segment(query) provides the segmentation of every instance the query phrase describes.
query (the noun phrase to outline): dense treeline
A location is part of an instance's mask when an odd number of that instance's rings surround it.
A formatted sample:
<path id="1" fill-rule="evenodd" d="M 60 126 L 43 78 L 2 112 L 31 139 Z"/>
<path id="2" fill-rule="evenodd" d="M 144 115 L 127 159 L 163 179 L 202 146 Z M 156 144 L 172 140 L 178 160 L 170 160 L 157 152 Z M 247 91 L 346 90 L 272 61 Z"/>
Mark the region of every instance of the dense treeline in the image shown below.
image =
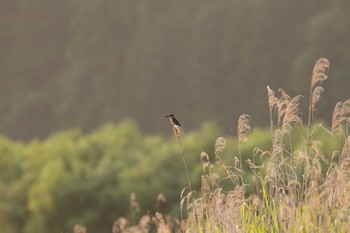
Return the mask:
<path id="1" fill-rule="evenodd" d="M 84 135 L 77 130 L 66 131 L 52 135 L 44 141 L 33 141 L 25 144 L 12 141 L 4 137 L 0 137 L 0 232 L 7 233 L 34 232 L 38 233 L 51 232 L 70 232 L 77 223 L 87 225 L 90 232 L 110 232 L 113 221 L 121 216 L 130 217 L 129 195 L 134 192 L 138 195 L 141 210 L 140 214 L 154 213 L 157 194 L 163 193 L 168 201 L 156 211 L 167 213 L 172 213 L 174 217 L 179 215 L 179 200 L 181 191 L 185 186 L 186 180 L 180 155 L 180 150 L 175 138 L 169 139 L 154 135 L 142 135 L 136 124 L 131 121 L 124 121 L 118 125 L 107 125 L 88 135 Z M 219 134 L 219 130 L 213 125 L 204 125 L 199 132 L 188 133 L 184 144 L 194 183 L 197 189 L 200 183 L 200 174 L 201 170 L 199 155 L 202 149 L 212 153 L 214 149 L 215 138 Z"/>
<path id="2" fill-rule="evenodd" d="M 192 0 L 164 1 L 154 0 L 136 1 L 122 0 L 50 1 L 38 0 L 29 2 L 16 0 L 5 0 L 0 3 L 1 18 L 0 45 L 0 131 L 13 137 L 27 138 L 47 135 L 50 131 L 77 126 L 89 130 L 107 121 L 117 121 L 129 116 L 136 119 L 144 129 L 151 132 L 160 131 L 164 128 L 158 121 L 166 113 L 177 112 L 189 128 L 197 128 L 203 120 L 215 120 L 227 129 L 233 128 L 233 120 L 242 112 L 249 112 L 258 124 L 266 121 L 265 86 L 284 87 L 290 92 L 307 93 L 309 76 L 313 63 L 317 58 L 325 56 L 333 63 L 335 72 L 330 73 L 332 78 L 327 84 L 332 86 L 328 102 L 320 103 L 329 107 L 344 97 L 347 91 L 349 72 L 346 68 L 349 63 L 349 1 L 343 0 L 320 1 L 316 0 L 273 1 L 208 1 Z"/>

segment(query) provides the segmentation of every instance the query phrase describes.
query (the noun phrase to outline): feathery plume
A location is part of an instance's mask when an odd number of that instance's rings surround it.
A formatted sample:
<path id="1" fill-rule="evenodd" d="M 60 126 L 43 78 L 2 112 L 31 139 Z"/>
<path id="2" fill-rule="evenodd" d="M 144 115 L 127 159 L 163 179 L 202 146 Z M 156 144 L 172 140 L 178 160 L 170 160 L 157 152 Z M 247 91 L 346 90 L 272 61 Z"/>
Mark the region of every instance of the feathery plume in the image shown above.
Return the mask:
<path id="1" fill-rule="evenodd" d="M 338 102 L 335 106 L 333 113 L 332 120 L 332 134 L 334 135 L 338 134 L 342 132 L 341 124 L 342 118 L 342 102 Z"/>
<path id="2" fill-rule="evenodd" d="M 112 233 L 120 233 L 124 232 L 127 227 L 128 223 L 127 219 L 126 219 L 122 217 L 118 218 L 113 224 L 112 229 Z"/>
<path id="3" fill-rule="evenodd" d="M 281 92 L 282 98 L 283 98 L 286 105 L 288 105 L 291 99 L 291 98 L 283 89 L 279 88 L 279 92 Z"/>
<path id="4" fill-rule="evenodd" d="M 274 138 L 272 155 L 272 159 L 278 158 L 283 152 L 283 135 L 282 130 L 278 129 L 275 130 Z"/>
<path id="5" fill-rule="evenodd" d="M 218 156 L 226 147 L 226 139 L 222 137 L 218 137 L 215 143 L 215 155 Z"/>
<path id="6" fill-rule="evenodd" d="M 317 82 L 322 82 L 328 78 L 328 73 L 330 66 L 330 62 L 325 58 L 321 58 L 315 63 L 312 75 L 311 88 L 313 89 Z"/>
<path id="7" fill-rule="evenodd" d="M 273 107 L 277 105 L 278 100 L 275 96 L 275 94 L 273 90 L 268 86 L 267 85 L 268 100 L 270 111 L 272 111 Z"/>
<path id="8" fill-rule="evenodd" d="M 239 144 L 243 142 L 247 141 L 247 135 L 250 131 L 250 122 L 251 118 L 248 114 L 244 114 L 240 116 L 238 120 L 238 142 Z"/>
<path id="9" fill-rule="evenodd" d="M 350 117 L 350 99 L 347 100 L 342 103 L 342 111 L 341 113 L 342 117 L 342 121 L 348 122 L 348 121 Z"/>
<path id="10" fill-rule="evenodd" d="M 343 147 L 341 151 L 340 158 L 341 161 L 345 159 L 346 158 L 350 158 L 350 135 L 345 141 Z"/>
<path id="11" fill-rule="evenodd" d="M 317 111 L 316 107 L 315 107 L 318 102 L 319 102 L 321 95 L 322 92 L 324 92 L 324 88 L 320 86 L 318 86 L 313 90 L 312 97 L 312 109 L 313 113 Z"/>
<path id="12" fill-rule="evenodd" d="M 205 173 L 208 168 L 209 170 L 210 163 L 209 159 L 209 155 L 205 152 L 203 150 L 200 154 L 200 157 L 202 165 L 203 173 Z"/>
<path id="13" fill-rule="evenodd" d="M 277 104 L 277 115 L 278 127 L 282 121 L 283 117 L 285 114 L 286 109 L 289 103 L 291 98 L 290 97 L 284 90 L 280 88 L 279 91 L 282 95 L 282 97 L 278 99 Z"/>
<path id="14" fill-rule="evenodd" d="M 157 226 L 158 228 L 158 232 L 161 233 L 169 233 L 171 232 L 162 215 L 158 212 L 156 212 L 154 217 L 153 220 Z"/>
<path id="15" fill-rule="evenodd" d="M 286 106 L 285 112 L 282 123 L 282 129 L 287 130 L 287 131 L 292 129 L 293 124 L 302 124 L 302 120 L 300 116 L 299 117 L 300 111 L 299 105 L 302 97 L 301 95 L 297 95 L 299 96 L 295 96 L 292 100 L 290 100 Z"/>

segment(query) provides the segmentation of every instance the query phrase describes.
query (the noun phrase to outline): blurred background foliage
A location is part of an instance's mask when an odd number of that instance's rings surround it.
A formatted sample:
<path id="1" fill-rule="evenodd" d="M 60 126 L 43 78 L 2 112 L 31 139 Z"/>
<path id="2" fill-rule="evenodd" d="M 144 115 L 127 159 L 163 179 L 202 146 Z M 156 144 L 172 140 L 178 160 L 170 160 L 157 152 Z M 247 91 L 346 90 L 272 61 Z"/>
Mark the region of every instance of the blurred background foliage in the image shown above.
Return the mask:
<path id="1" fill-rule="evenodd" d="M 227 135 L 228 145 L 221 158 L 229 165 L 234 163 L 238 148 L 234 138 L 237 117 L 243 113 L 251 114 L 253 126 L 265 126 L 269 123 L 266 84 L 277 90 L 280 86 L 292 95 L 300 94 L 307 97 L 313 64 L 320 57 L 327 57 L 331 62 L 330 78 L 325 83 L 326 97 L 321 100 L 319 118 L 329 120 L 336 102 L 348 98 L 350 46 L 350 2 L 346 0 L 297 0 L 291 1 L 227 0 L 219 1 L 185 0 L 169 1 L 151 0 L 133 1 L 127 0 L 35 1 L 1 0 L 0 5 L 0 131 L 4 136 L 0 137 L 0 231 L 6 233 L 20 233 L 69 232 L 76 223 L 86 224 L 90 232 L 110 232 L 111 225 L 118 216 L 130 216 L 129 196 L 133 191 L 137 194 L 143 213 L 156 211 L 155 201 L 158 194 L 163 192 L 167 199 L 163 211 L 179 215 L 179 194 L 187 183 L 178 145 L 173 137 L 163 137 L 172 133 L 164 114 L 174 113 L 178 116 L 186 132 L 184 144 L 194 188 L 199 190 L 202 171 L 199 154 L 205 150 L 210 156 L 211 162 L 215 165 L 214 146 L 217 137 Z M 255 129 L 242 149 L 243 158 L 252 158 L 254 147 L 267 148 L 271 145 L 269 130 Z M 329 135 L 323 130 L 322 138 L 327 142 Z"/>
<path id="2" fill-rule="evenodd" d="M 27 139 L 47 136 L 53 131 L 78 127 L 90 131 L 107 121 L 116 122 L 129 117 L 135 119 L 144 132 L 165 132 L 163 125 L 159 124 L 161 117 L 171 112 L 177 113 L 189 129 L 198 129 L 202 122 L 209 120 L 216 121 L 227 133 L 232 127 L 232 119 L 236 119 L 241 113 L 249 113 L 257 125 L 266 125 L 268 115 L 265 88 L 268 84 L 274 89 L 285 88 L 289 93 L 307 95 L 313 63 L 320 57 L 327 57 L 331 62 L 332 68 L 327 90 L 327 100 L 320 103 L 327 107 L 332 107 L 338 101 L 346 98 L 349 73 L 348 67 L 350 54 L 349 2 L 345 0 L 321 1 L 317 0 L 271 1 L 248 0 L 244 1 L 217 1 L 187 0 L 170 1 L 151 0 L 137 1 L 121 0 L 51 1 L 37 0 L 30 2 L 3 0 L 0 4 L 1 15 L 0 46 L 0 132 L 15 138 Z M 330 112 L 325 112 L 320 117 L 329 118 Z"/>
<path id="3" fill-rule="evenodd" d="M 165 138 L 158 135 L 142 135 L 135 122 L 127 120 L 117 125 L 110 124 L 98 129 L 90 134 L 84 135 L 78 130 L 65 131 L 53 135 L 43 141 L 34 141 L 24 144 L 12 141 L 4 137 L 0 138 L 0 210 L 1 232 L 70 232 L 74 224 L 79 223 L 87 225 L 90 232 L 109 232 L 113 221 L 122 216 L 130 217 L 130 210 L 129 195 L 133 192 L 137 193 L 142 215 L 159 211 L 156 207 L 156 198 L 159 193 L 163 193 L 168 201 L 161 208 L 162 212 L 171 213 L 178 217 L 180 194 L 186 183 L 186 179 L 180 154 L 180 149 L 175 138 Z M 213 152 L 215 139 L 219 133 L 218 126 L 211 124 L 204 124 L 198 132 L 189 132 L 184 142 L 185 151 L 188 156 L 188 163 L 195 186 L 200 187 L 201 168 L 199 155 L 202 150 Z"/>

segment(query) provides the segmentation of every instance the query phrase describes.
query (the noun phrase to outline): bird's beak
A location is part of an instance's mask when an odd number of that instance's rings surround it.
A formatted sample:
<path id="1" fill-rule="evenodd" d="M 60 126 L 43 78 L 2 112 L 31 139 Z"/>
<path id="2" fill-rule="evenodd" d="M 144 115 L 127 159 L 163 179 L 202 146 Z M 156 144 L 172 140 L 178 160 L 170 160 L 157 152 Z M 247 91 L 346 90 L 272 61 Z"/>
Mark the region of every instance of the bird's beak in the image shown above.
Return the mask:
<path id="1" fill-rule="evenodd" d="M 171 116 L 165 116 L 167 118 Z"/>

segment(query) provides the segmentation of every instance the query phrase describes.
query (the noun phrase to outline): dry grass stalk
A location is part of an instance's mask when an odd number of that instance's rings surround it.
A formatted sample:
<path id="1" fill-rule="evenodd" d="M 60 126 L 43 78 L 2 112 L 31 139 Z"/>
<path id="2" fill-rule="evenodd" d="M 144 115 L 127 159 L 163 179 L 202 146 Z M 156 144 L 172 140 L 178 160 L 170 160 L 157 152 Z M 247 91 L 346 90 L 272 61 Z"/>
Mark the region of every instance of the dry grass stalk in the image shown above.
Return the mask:
<path id="1" fill-rule="evenodd" d="M 344 118 L 349 117 L 350 117 L 349 115 L 350 113 L 350 99 L 349 99 L 345 101 L 344 101 L 342 105 L 342 115 Z"/>
<path id="2" fill-rule="evenodd" d="M 350 136 L 348 136 L 344 143 L 343 147 L 340 154 L 340 161 L 341 163 L 344 159 L 349 158 L 350 158 Z"/>
<path id="3" fill-rule="evenodd" d="M 330 65 L 329 61 L 325 58 L 321 58 L 315 63 L 312 74 L 309 101 L 309 107 L 308 122 L 307 141 L 307 145 L 309 145 L 311 141 L 311 126 L 312 122 L 314 119 L 314 115 L 316 110 L 315 106 L 317 102 L 318 102 L 320 98 L 321 92 L 323 92 L 323 88 L 321 87 L 316 87 L 316 84 L 322 82 L 328 78 L 328 73 Z M 306 149 L 309 150 L 309 148 Z"/>
<path id="4" fill-rule="evenodd" d="M 342 161 L 341 162 L 339 165 L 339 174 L 341 174 L 341 178 L 342 176 L 344 182 L 340 182 L 344 185 L 346 185 L 344 184 L 350 185 L 348 184 L 350 180 L 350 158 L 348 157 L 346 158 Z M 341 187 L 345 187 L 346 186 L 339 186 Z"/>
<path id="5" fill-rule="evenodd" d="M 313 89 L 317 82 L 322 82 L 328 78 L 328 73 L 330 66 L 330 62 L 325 58 L 321 58 L 315 63 L 312 74 L 311 89 Z"/>
<path id="6" fill-rule="evenodd" d="M 342 122 L 346 123 L 345 124 L 347 134 L 349 135 L 350 119 L 350 99 L 349 99 L 345 101 L 344 101 L 342 105 Z"/>
<path id="7" fill-rule="evenodd" d="M 283 148 L 284 147 L 283 142 L 283 135 L 282 130 L 278 129 L 276 129 L 274 133 L 274 141 L 272 146 L 271 161 L 266 166 L 266 172 L 265 177 L 264 179 L 265 183 L 273 183 L 276 189 L 277 189 L 278 183 L 277 185 L 278 180 L 278 176 L 282 160 Z"/>
<path id="8" fill-rule="evenodd" d="M 86 233 L 87 231 L 86 227 L 82 225 L 78 224 L 77 223 L 74 227 L 74 233 Z"/>
<path id="9" fill-rule="evenodd" d="M 222 137 L 218 137 L 215 143 L 215 156 L 217 156 L 221 153 L 223 152 L 223 151 L 226 147 L 226 139 Z"/>
<path id="10" fill-rule="evenodd" d="M 333 135 L 338 135 L 342 133 L 342 123 L 344 122 L 346 125 L 346 127 L 349 127 L 350 118 L 349 113 L 350 115 L 350 100 L 345 100 L 347 101 L 341 102 L 341 101 L 337 103 L 334 109 L 332 119 L 332 131 Z"/>
<path id="11" fill-rule="evenodd" d="M 241 144 L 243 142 L 247 141 L 247 135 L 250 131 L 250 122 L 251 118 L 248 114 L 244 114 L 240 116 L 238 120 L 238 143 Z"/>
<path id="12" fill-rule="evenodd" d="M 273 90 L 268 86 L 267 85 L 268 100 L 269 108 L 271 112 L 276 105 L 277 105 L 278 101 L 278 100 L 275 96 L 275 94 Z"/>
<path id="13" fill-rule="evenodd" d="M 156 210 L 159 212 L 161 209 L 162 205 L 166 203 L 167 201 L 167 200 L 164 194 L 163 193 L 159 193 L 156 199 Z"/>
<path id="14" fill-rule="evenodd" d="M 210 163 L 209 159 L 209 155 L 205 152 L 202 151 L 200 154 L 200 158 L 202 166 L 203 174 L 206 174 L 209 169 Z"/>
<path id="15" fill-rule="evenodd" d="M 300 95 L 296 96 L 292 99 L 286 103 L 286 107 L 285 112 L 282 123 L 282 128 L 285 132 L 289 132 L 294 124 L 302 124 L 302 120 L 300 116 L 299 117 L 300 112 L 300 108 L 299 108 L 301 97 L 303 96 Z"/>
<path id="16" fill-rule="evenodd" d="M 283 131 L 279 129 L 276 129 L 274 133 L 274 141 L 272 147 L 272 159 L 275 160 L 279 161 L 281 158 L 281 154 L 282 156 L 284 148 L 283 137 Z"/>
<path id="17" fill-rule="evenodd" d="M 250 121 L 251 119 L 249 115 L 247 114 L 243 114 L 239 117 L 238 122 L 237 132 L 238 138 L 238 145 L 239 163 L 239 171 L 240 171 L 244 170 L 241 168 L 243 167 L 242 162 L 241 150 L 241 146 L 243 142 L 247 141 L 247 135 L 250 131 Z M 243 180 L 242 178 L 242 182 L 243 184 Z"/>
<path id="18" fill-rule="evenodd" d="M 278 125 L 279 127 L 282 123 L 282 129 L 284 129 L 286 133 L 287 132 L 291 130 L 293 124 L 299 124 L 303 123 L 299 115 L 300 113 L 300 109 L 299 107 L 302 96 L 298 95 L 293 98 L 290 97 L 283 89 L 279 89 L 279 92 L 280 90 L 282 96 L 278 100 L 276 105 L 277 107 L 277 117 Z"/>
<path id="19" fill-rule="evenodd" d="M 139 203 L 138 202 L 136 192 L 135 194 L 134 192 L 130 194 L 130 203 L 131 211 L 134 215 L 135 214 L 137 213 L 141 211 L 140 210 Z"/>
<path id="20" fill-rule="evenodd" d="M 285 113 L 287 106 L 288 105 L 291 98 L 290 97 L 283 89 L 279 89 L 282 95 L 280 99 L 279 97 L 276 107 L 277 105 L 277 123 L 278 127 L 279 127 L 285 114 Z"/>
<path id="21" fill-rule="evenodd" d="M 214 224 L 218 224 L 220 221 L 220 214 L 218 213 L 223 213 L 223 209 L 225 202 L 225 198 L 226 196 L 222 188 L 218 188 L 212 191 L 214 192 L 210 195 L 209 206 L 209 215 L 211 219 L 211 223 Z"/>
<path id="22" fill-rule="evenodd" d="M 305 176 L 309 178 L 310 182 L 309 186 L 307 190 L 307 195 L 312 198 L 318 197 L 318 194 L 319 188 L 322 183 L 323 179 L 323 175 L 322 173 L 320 160 L 316 157 L 314 157 L 311 162 L 311 164 L 310 169 L 305 172 L 306 173 Z"/>
<path id="23" fill-rule="evenodd" d="M 265 184 L 270 184 L 268 183 L 275 184 L 276 182 L 277 172 L 278 168 L 277 167 L 277 163 L 269 162 L 271 163 L 267 163 L 266 168 L 266 173 L 264 179 Z"/>
<path id="24" fill-rule="evenodd" d="M 302 124 L 299 107 L 301 99 L 300 95 L 291 98 L 284 90 L 280 89 L 281 96 L 278 100 L 273 91 L 267 86 L 273 143 L 271 151 L 255 150 L 254 155 L 270 155 L 271 159 L 263 162 L 267 166 L 260 166 L 255 163 L 255 157 L 251 160 L 247 158 L 246 162 L 255 175 L 252 183 L 256 188 L 252 195 L 246 198 L 248 184 L 243 176 L 242 164 L 240 168 L 226 166 L 219 155 L 226 148 L 226 140 L 220 137 L 216 141 L 215 146 L 216 164 L 210 164 L 209 157 L 204 151 L 200 155 L 203 169 L 202 182 L 202 194 L 200 198 L 191 201 L 191 191 L 187 193 L 188 189 L 184 189 L 181 195 L 181 208 L 187 202 L 189 231 L 194 230 L 194 226 L 198 226 L 194 219 L 192 205 L 201 211 L 201 232 L 321 232 L 325 231 L 336 232 L 345 232 L 350 226 L 350 199 L 348 195 L 350 191 L 350 135 L 346 140 L 341 150 L 329 151 L 329 155 L 321 148 L 321 143 L 310 137 L 311 119 L 314 120 L 316 106 L 324 89 L 317 85 L 328 78 L 329 63 L 327 59 L 321 58 L 315 64 L 312 77 L 309 111 L 307 150 L 303 146 L 294 152 L 286 149 L 291 147 L 291 139 L 289 147 L 285 145 L 285 134 L 290 132 L 295 124 Z M 349 124 L 350 100 L 337 104 L 332 118 L 332 134 L 337 135 L 341 133 L 342 123 Z M 238 145 L 240 159 L 237 163 L 242 161 L 240 144 L 246 141 L 250 128 L 248 115 L 244 114 L 238 120 Z M 219 186 L 222 180 L 227 178 L 233 179 L 234 187 L 228 191 Z M 273 110 L 277 110 L 277 129 L 273 128 Z M 284 158 L 284 154 L 289 154 L 295 157 L 296 164 Z M 222 179 L 214 170 L 214 166 L 222 170 L 225 175 Z M 312 137 L 317 137 L 316 133 L 312 133 Z"/>
<path id="25" fill-rule="evenodd" d="M 139 221 L 139 225 L 138 227 L 140 231 L 138 232 L 143 233 L 148 233 L 150 231 L 151 217 L 148 215 L 144 215 L 144 217 L 143 215 Z"/>
<path id="26" fill-rule="evenodd" d="M 226 199 L 226 201 L 228 208 L 237 210 L 234 212 L 237 213 L 238 213 L 239 208 L 240 208 L 245 200 L 241 198 L 243 197 L 246 190 L 246 186 L 244 185 L 240 186 L 236 186 L 233 190 L 228 192 Z M 236 220 L 238 217 L 239 216 L 236 216 Z"/>
<path id="27" fill-rule="evenodd" d="M 161 213 L 157 212 L 156 211 L 154 219 L 153 220 L 157 226 L 157 233 L 170 233 L 171 231 L 169 227 L 166 223 Z"/>
<path id="28" fill-rule="evenodd" d="M 181 129 L 178 125 L 173 125 L 173 131 L 176 137 L 180 147 L 181 153 L 181 157 L 184 165 L 188 183 L 188 187 L 190 191 L 188 194 L 192 197 L 194 203 L 195 199 L 193 195 L 194 193 L 193 191 L 190 177 L 189 173 L 185 156 L 185 154 L 181 141 L 181 136 L 185 134 L 183 132 Z M 194 204 L 190 206 L 194 207 L 193 208 L 194 215 L 196 222 L 197 230 L 199 233 L 198 225 L 199 227 L 199 223 L 197 215 L 196 205 Z M 181 213 L 181 220 L 182 218 L 182 211 Z M 179 201 L 182 203 L 182 200 Z M 181 208 L 182 210 L 182 206 L 181 204 Z M 189 206 L 188 204 L 187 206 Z"/>
<path id="29" fill-rule="evenodd" d="M 273 143 L 274 139 L 274 125 L 273 118 L 275 107 L 276 107 L 278 103 L 278 99 L 275 96 L 275 94 L 273 90 L 268 86 L 267 87 L 268 100 L 269 108 L 270 126 L 272 141 Z"/>
<path id="30" fill-rule="evenodd" d="M 219 156 L 216 156 L 216 159 L 220 165 L 220 166 L 222 170 L 226 175 L 226 177 L 222 179 L 229 179 L 231 180 L 233 184 L 239 185 L 240 180 L 241 176 L 244 172 L 241 170 L 236 168 L 236 169 L 239 173 L 239 175 L 236 174 L 229 169 L 221 159 Z"/>
<path id="31" fill-rule="evenodd" d="M 331 130 L 333 135 L 340 135 L 338 134 L 342 133 L 341 123 L 342 121 L 342 102 L 338 102 L 335 106 L 332 117 L 332 126 Z"/>
<path id="32" fill-rule="evenodd" d="M 121 233 L 126 231 L 128 223 L 127 219 L 126 219 L 122 217 L 119 218 L 113 223 L 112 228 L 112 233 Z"/>
<path id="33" fill-rule="evenodd" d="M 207 221 L 206 224 L 203 224 L 203 232 L 226 232 L 228 228 L 232 232 L 237 232 L 238 226 L 241 222 L 240 209 L 243 203 L 241 197 L 245 191 L 243 186 L 237 186 L 235 189 L 226 194 L 223 189 L 219 188 L 212 190 L 208 198 L 208 201 L 206 205 L 203 209 L 205 208 L 206 212 L 202 212 L 206 215 L 201 216 Z"/>
<path id="34" fill-rule="evenodd" d="M 205 176 L 206 175 L 202 175 L 201 182 L 201 199 L 203 203 L 202 202 L 203 207 L 205 207 L 201 209 L 203 209 L 202 212 L 202 216 L 205 216 L 206 207 L 203 206 L 205 206 L 207 202 L 208 201 L 206 201 L 210 193 L 211 189 L 209 185 Z"/>
<path id="35" fill-rule="evenodd" d="M 118 219 L 115 224 L 114 226 L 113 224 L 112 232 L 115 233 L 148 233 L 150 232 L 150 228 L 151 220 L 150 216 L 146 215 L 144 215 L 140 220 L 138 225 L 131 226 L 129 227 L 125 225 L 120 228 L 120 226 L 118 226 Z"/>
<path id="36" fill-rule="evenodd" d="M 315 155 L 319 157 L 321 160 L 327 164 L 329 164 L 330 161 L 327 159 L 320 148 L 321 142 L 316 140 L 315 140 L 311 143 L 311 147 L 315 153 Z"/>
<path id="37" fill-rule="evenodd" d="M 314 117 L 314 113 L 318 110 L 316 108 L 316 104 L 320 101 L 321 95 L 324 91 L 324 88 L 320 86 L 318 86 L 313 90 L 312 97 L 312 113 Z"/>
<path id="38" fill-rule="evenodd" d="M 291 97 L 281 88 L 279 88 L 278 91 L 281 92 L 282 97 L 279 99 L 283 99 L 283 100 L 286 106 L 287 105 L 288 105 L 291 99 Z"/>
<path id="39" fill-rule="evenodd" d="M 329 168 L 325 177 L 324 178 L 324 182 L 320 185 L 319 189 L 320 193 L 320 198 L 328 209 L 333 208 L 331 207 L 335 205 L 335 200 L 339 198 L 339 195 L 335 191 L 338 184 L 338 179 L 340 174 L 338 173 L 339 171 L 337 164 L 332 164 Z"/>
<path id="40" fill-rule="evenodd" d="M 257 165 L 252 161 L 249 159 L 247 159 L 246 162 L 248 165 L 250 169 L 254 170 L 259 169 L 263 167 L 263 165 Z"/>

